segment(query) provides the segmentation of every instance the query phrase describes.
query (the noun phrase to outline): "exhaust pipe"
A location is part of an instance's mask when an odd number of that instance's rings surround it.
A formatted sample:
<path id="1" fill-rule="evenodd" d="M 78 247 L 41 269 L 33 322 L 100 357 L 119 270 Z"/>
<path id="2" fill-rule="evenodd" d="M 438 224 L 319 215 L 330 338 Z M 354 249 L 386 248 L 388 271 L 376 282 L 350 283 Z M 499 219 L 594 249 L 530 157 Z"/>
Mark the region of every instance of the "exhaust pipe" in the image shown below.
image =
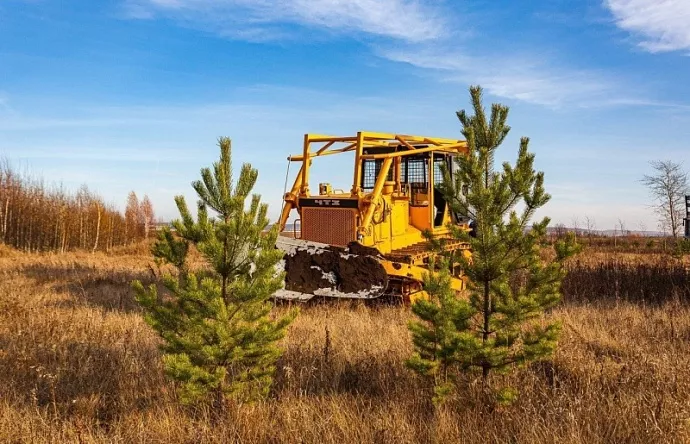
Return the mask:
<path id="1" fill-rule="evenodd" d="M 685 230 L 685 237 L 686 239 L 690 239 L 690 195 L 685 195 L 686 216 L 683 221 L 684 226 Z"/>

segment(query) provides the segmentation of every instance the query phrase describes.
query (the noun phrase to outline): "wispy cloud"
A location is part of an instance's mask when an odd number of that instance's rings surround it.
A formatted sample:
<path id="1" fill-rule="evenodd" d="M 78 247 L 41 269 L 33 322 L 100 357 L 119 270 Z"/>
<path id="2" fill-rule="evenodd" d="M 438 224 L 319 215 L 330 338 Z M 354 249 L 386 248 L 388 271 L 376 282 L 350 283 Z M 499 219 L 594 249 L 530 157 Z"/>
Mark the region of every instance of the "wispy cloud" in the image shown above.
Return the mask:
<path id="1" fill-rule="evenodd" d="M 452 50 L 444 50 L 428 44 L 421 48 L 381 50 L 379 54 L 390 60 L 404 63 L 427 70 L 431 70 L 443 80 L 454 82 L 481 84 L 489 93 L 497 96 L 555 108 L 566 105 L 595 106 L 606 104 L 626 104 L 635 103 L 637 99 L 623 95 L 620 79 L 615 79 L 603 72 L 559 66 L 542 56 L 538 57 L 522 56 L 502 57 L 497 54 L 492 58 L 472 56 Z"/>
<path id="2" fill-rule="evenodd" d="M 468 25 L 461 27 L 466 34 L 459 35 L 457 23 L 463 22 L 459 5 L 442 0 L 125 0 L 130 18 L 165 18 L 230 38 L 257 41 L 288 39 L 306 29 L 326 30 L 350 38 L 354 36 L 377 37 L 369 43 L 377 55 L 391 61 L 412 65 L 442 81 L 458 82 L 462 84 L 481 84 L 494 96 L 555 108 L 567 106 L 628 106 L 648 100 L 637 88 L 626 88 L 626 80 L 611 73 L 569 65 L 535 47 L 526 54 L 512 54 L 502 50 Z M 473 55 L 469 48 L 490 48 L 480 56 Z M 606 0 L 610 2 L 622 2 L 626 0 Z"/>
<path id="3" fill-rule="evenodd" d="M 305 26 L 338 33 L 359 33 L 370 36 L 381 36 L 411 42 L 424 41 L 437 38 L 444 33 L 445 20 L 437 5 L 442 2 L 427 0 L 129 0 L 125 3 L 126 13 L 132 18 L 145 19 L 161 16 L 200 26 L 225 36 L 246 40 L 271 40 L 283 37 L 287 34 L 286 26 L 293 25 Z"/>
<path id="4" fill-rule="evenodd" d="M 640 38 L 639 46 L 650 52 L 660 52 L 690 49 L 690 1 L 686 0 L 604 0 L 604 5 L 610 10 L 614 17 L 617 26 Z"/>

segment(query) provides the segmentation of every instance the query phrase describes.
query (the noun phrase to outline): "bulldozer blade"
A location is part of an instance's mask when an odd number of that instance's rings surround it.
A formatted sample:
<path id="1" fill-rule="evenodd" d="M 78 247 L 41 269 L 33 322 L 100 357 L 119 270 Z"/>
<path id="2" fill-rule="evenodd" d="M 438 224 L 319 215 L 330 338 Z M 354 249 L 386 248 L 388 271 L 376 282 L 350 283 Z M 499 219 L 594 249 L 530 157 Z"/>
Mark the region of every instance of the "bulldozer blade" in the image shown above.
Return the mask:
<path id="1" fill-rule="evenodd" d="M 306 301 L 316 296 L 355 299 L 373 299 L 382 295 L 387 286 L 387 275 L 385 269 L 374 255 L 353 254 L 346 248 L 337 247 L 326 244 L 279 236 L 275 246 L 286 254 L 279 264 L 277 272 L 286 272 L 284 288 L 274 294 L 274 298 L 302 301 Z"/>

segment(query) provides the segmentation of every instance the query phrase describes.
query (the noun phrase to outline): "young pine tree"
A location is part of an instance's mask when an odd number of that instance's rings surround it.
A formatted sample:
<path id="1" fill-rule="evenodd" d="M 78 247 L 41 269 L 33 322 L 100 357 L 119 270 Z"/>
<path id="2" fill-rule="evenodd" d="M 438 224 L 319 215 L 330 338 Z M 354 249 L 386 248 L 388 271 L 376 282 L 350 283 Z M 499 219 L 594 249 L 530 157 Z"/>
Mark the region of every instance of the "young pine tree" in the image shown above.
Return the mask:
<path id="1" fill-rule="evenodd" d="M 137 299 L 145 311 L 145 319 L 163 339 L 164 365 L 167 374 L 178 383 L 181 400 L 186 403 L 208 399 L 219 405 L 228 398 L 250 400 L 265 396 L 269 390 L 276 361 L 282 352 L 276 342 L 283 338 L 295 312 L 273 320 L 269 298 L 281 285 L 283 276 L 276 275 L 275 266 L 284 255 L 274 247 L 278 233 L 275 228 L 265 232 L 268 223 L 267 204 L 260 204 L 260 196 L 252 195 L 248 209 L 245 204 L 257 178 L 257 171 L 248 164 L 243 165 L 237 183 L 233 183 L 230 154 L 232 145 L 227 137 L 219 141 L 221 156 L 212 168 L 201 169 L 202 180 L 192 184 L 199 197 L 197 221 L 193 219 L 182 195 L 175 198 L 182 219 L 173 222 L 175 234 L 169 228 L 162 231 L 151 250 L 158 260 L 174 265 L 179 271 L 176 276 L 164 275 L 163 283 L 169 294 L 159 295 L 155 286 L 144 288 L 140 282 L 133 283 Z M 193 273 L 185 260 L 191 243 L 204 259 L 204 266 Z M 216 214 L 215 218 L 209 217 L 208 208 Z"/>
<path id="2" fill-rule="evenodd" d="M 544 174 L 533 169 L 534 154 L 528 152 L 528 138 L 521 139 L 517 160 L 513 167 L 506 161 L 499 170 L 495 168 L 494 155 L 511 128 L 506 125 L 508 107 L 496 104 L 492 105 L 490 117 L 486 115 L 482 102 L 481 87 L 470 87 L 474 115 L 470 116 L 464 110 L 457 113 L 470 151 L 466 157 L 459 157 L 453 172 L 445 171 L 443 191 L 452 211 L 469 216 L 476 223 L 476 237 L 456 227 L 453 231 L 454 237 L 470 244 L 472 255 L 469 259 L 463 256 L 456 257 L 468 279 L 468 300 L 454 297 L 444 272 L 427 278 L 427 291 L 431 296 L 430 301 L 418 301 L 412 308 L 420 320 L 410 325 L 416 352 L 408 364 L 419 373 L 436 377 L 438 394 L 447 394 L 452 385 L 453 372 L 478 370 L 486 381 L 492 371 L 504 372 L 517 365 L 550 355 L 555 348 L 560 326 L 543 318 L 544 311 L 556 305 L 560 299 L 560 285 L 565 274 L 563 262 L 579 250 L 572 236 L 555 245 L 555 258 L 547 262 L 541 258 L 540 247 L 545 238 L 549 219 L 545 218 L 529 227 L 536 210 L 546 204 L 550 198 L 543 188 Z"/>

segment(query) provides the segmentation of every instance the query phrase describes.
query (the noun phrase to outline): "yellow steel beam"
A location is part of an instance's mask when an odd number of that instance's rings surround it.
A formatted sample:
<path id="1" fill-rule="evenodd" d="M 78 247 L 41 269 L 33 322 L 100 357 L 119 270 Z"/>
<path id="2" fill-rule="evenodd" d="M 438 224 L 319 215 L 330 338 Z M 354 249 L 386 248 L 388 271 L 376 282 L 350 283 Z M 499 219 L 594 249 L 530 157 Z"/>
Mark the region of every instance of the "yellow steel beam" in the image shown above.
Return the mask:
<path id="1" fill-rule="evenodd" d="M 352 196 L 355 196 L 359 194 L 359 187 L 361 175 L 361 159 L 363 147 L 364 133 L 362 132 L 358 132 L 355 150 L 355 159 L 354 166 L 353 183 L 351 191 Z"/>
<path id="2" fill-rule="evenodd" d="M 401 135 L 401 137 L 408 141 L 417 142 L 422 142 L 433 143 L 441 145 L 453 145 L 458 144 L 465 143 L 465 141 L 456 139 L 452 139 L 432 137 L 419 136 Z"/>
<path id="3" fill-rule="evenodd" d="M 434 147 L 430 147 L 406 151 L 399 152 L 380 154 L 374 154 L 362 155 L 361 159 L 365 159 L 369 160 L 374 159 L 385 159 L 399 157 L 409 156 L 409 155 L 425 153 L 431 151 L 448 152 L 448 151 L 436 146 L 432 146 Z"/>
<path id="4" fill-rule="evenodd" d="M 431 151 L 443 152 L 453 154 L 466 152 L 466 145 L 464 144 L 446 145 L 435 145 L 431 147 L 421 148 L 417 148 L 408 144 L 404 144 L 411 150 L 396 153 L 374 154 L 362 154 L 360 159 L 378 159 L 390 156 L 396 157 L 403 156 Z M 320 157 L 342 153 L 356 149 L 356 144 L 350 144 L 343 148 L 333 149 L 318 153 L 311 153 L 309 158 Z M 294 161 L 304 161 L 304 155 L 290 155 L 287 160 Z M 385 144 L 379 145 L 364 145 L 363 148 L 389 147 L 391 145 Z M 400 142 L 393 144 L 393 146 L 401 144 Z"/>
<path id="5" fill-rule="evenodd" d="M 317 150 L 316 155 L 318 155 L 323 152 L 325 151 L 336 143 L 335 141 L 331 141 L 327 143 L 324 146 Z"/>
<path id="6" fill-rule="evenodd" d="M 302 181 L 303 174 L 303 169 L 305 168 L 305 164 L 303 163 L 296 177 L 292 187 L 290 191 L 283 197 L 284 203 L 279 221 L 280 232 L 284 231 L 286 224 L 292 210 L 296 205 L 296 197 L 300 190 Z"/>
<path id="7" fill-rule="evenodd" d="M 456 139 L 440 138 L 436 137 L 420 136 L 388 133 L 366 132 L 362 132 L 365 140 L 404 140 L 410 142 L 424 142 L 442 145 L 465 143 L 464 141 Z"/>
<path id="8" fill-rule="evenodd" d="M 415 150 L 416 148 L 410 144 L 400 136 L 396 136 L 396 140 L 397 140 L 411 150 Z"/>
<path id="9" fill-rule="evenodd" d="M 362 154 L 360 159 L 378 159 L 385 158 L 389 156 L 398 157 L 427 152 L 432 151 L 443 152 L 453 154 L 462 153 L 466 152 L 466 145 L 462 144 L 458 144 L 450 146 L 442 145 L 435 145 L 431 147 L 421 148 L 416 148 L 412 145 L 410 150 L 395 153 L 375 154 Z M 319 153 L 311 153 L 309 158 L 320 157 L 341 153 L 353 150 L 357 148 L 352 144 L 343 148 L 333 149 Z M 304 161 L 304 155 L 290 155 L 287 159 L 291 161 Z M 366 145 L 362 148 L 386 147 L 390 145 L 384 145 L 370 146 Z"/>
<path id="10" fill-rule="evenodd" d="M 307 134 L 304 138 L 303 153 L 303 164 L 301 169 L 302 177 L 301 183 L 300 194 L 301 195 L 305 196 L 309 194 L 308 182 L 309 178 L 310 156 L 310 141 Z"/>
<path id="11" fill-rule="evenodd" d="M 389 133 L 385 133 L 375 132 L 363 131 L 365 132 L 361 132 L 365 140 L 371 139 L 380 140 L 390 140 L 395 139 L 395 134 Z"/>
<path id="12" fill-rule="evenodd" d="M 376 205 L 375 204 L 376 201 L 380 196 L 389 171 L 393 161 L 392 157 L 384 160 L 384 161 L 380 170 L 373 190 L 371 194 L 371 199 L 370 204 L 365 213 L 362 224 L 359 228 L 360 234 L 365 234 L 372 220 Z"/>
<path id="13" fill-rule="evenodd" d="M 352 150 L 355 148 L 354 144 L 350 144 L 343 148 L 330 150 L 320 153 L 316 153 L 310 154 L 310 159 L 317 157 L 321 157 L 330 155 L 337 154 Z M 304 155 L 294 155 L 288 157 L 288 160 L 295 161 L 304 161 Z"/>
<path id="14" fill-rule="evenodd" d="M 343 137 L 311 134 L 306 134 L 305 136 L 309 141 L 314 143 L 323 142 L 328 142 L 332 141 L 337 142 L 350 142 L 358 140 L 356 136 L 347 136 Z"/>
<path id="15" fill-rule="evenodd" d="M 453 145 L 465 142 L 463 140 L 432 137 L 398 134 L 361 131 L 362 141 L 370 142 L 375 141 L 392 141 L 402 139 L 408 142 L 416 142 L 431 143 L 437 145 Z M 312 143 L 323 142 L 354 142 L 358 140 L 358 136 L 335 136 L 315 134 L 306 134 L 306 138 Z"/>
<path id="16" fill-rule="evenodd" d="M 437 146 L 441 146 L 441 142 L 440 144 L 438 141 L 427 138 L 424 141 L 424 143 L 432 144 Z"/>

